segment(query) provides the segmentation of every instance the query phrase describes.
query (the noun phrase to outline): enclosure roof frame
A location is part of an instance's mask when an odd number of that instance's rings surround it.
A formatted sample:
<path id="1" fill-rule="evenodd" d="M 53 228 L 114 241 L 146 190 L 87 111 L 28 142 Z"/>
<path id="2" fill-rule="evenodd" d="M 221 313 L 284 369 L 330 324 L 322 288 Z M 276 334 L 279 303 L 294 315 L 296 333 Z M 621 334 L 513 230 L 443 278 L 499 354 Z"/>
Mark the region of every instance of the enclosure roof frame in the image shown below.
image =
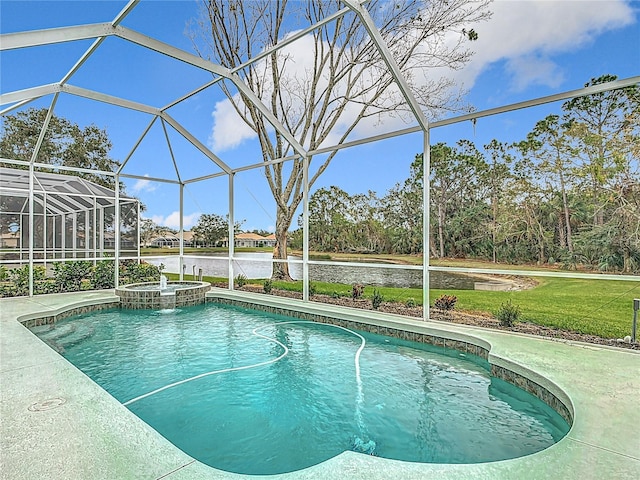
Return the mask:
<path id="1" fill-rule="evenodd" d="M 332 152 L 385 139 L 427 131 L 431 129 L 548 103 L 610 90 L 640 83 L 640 76 L 604 83 L 490 109 L 428 122 L 405 79 L 395 62 L 365 6 L 368 0 L 341 0 L 345 6 L 304 29 L 286 37 L 273 46 L 266 48 L 237 67 L 230 69 L 121 25 L 126 16 L 139 4 L 141 0 L 130 0 L 111 22 L 106 22 L 4 34 L 0 34 L 0 51 L 33 47 L 82 40 L 94 39 L 93 43 L 80 57 L 76 63 L 58 82 L 0 94 L 0 105 L 10 105 L 0 112 L 2 116 L 35 100 L 51 94 L 69 94 L 148 114 L 152 117 L 150 126 L 160 117 L 221 170 L 192 178 L 184 178 L 177 172 L 177 178 L 155 178 L 156 181 L 181 184 L 193 183 L 305 157 Z M 239 76 L 237 72 L 279 50 L 321 27 L 343 16 L 352 11 L 359 17 L 392 74 L 418 125 L 331 146 L 307 150 L 301 145 Z M 290 143 L 295 153 L 282 158 L 263 161 L 232 168 L 196 138 L 166 111 L 172 107 L 220 81 L 229 80 L 242 94 L 247 96 L 275 129 Z M 164 106 L 154 106 L 72 85 L 68 82 L 107 37 L 116 37 L 210 73 L 216 77 Z M 130 151 L 117 173 L 124 178 L 140 178 L 134 175 L 127 174 L 122 170 L 150 129 L 149 125 Z M 97 171 L 96 173 L 110 175 L 114 172 Z M 95 173 L 94 169 L 84 173 Z"/>
<path id="2" fill-rule="evenodd" d="M 176 184 L 180 186 L 180 222 L 182 232 L 183 204 L 182 194 L 185 185 L 225 176 L 229 179 L 229 224 L 233 225 L 233 180 L 236 173 L 295 160 L 303 164 L 303 201 L 305 216 L 303 263 L 306 269 L 311 262 L 308 256 L 308 213 L 309 185 L 308 170 L 310 157 L 395 137 L 419 133 L 423 134 L 424 178 L 428 179 L 429 165 L 429 136 L 432 129 L 550 103 L 640 84 L 640 75 L 484 110 L 464 114 L 430 122 L 426 117 L 410 86 L 369 13 L 366 6 L 369 0 L 339 0 L 344 6 L 307 27 L 281 39 L 236 67 L 231 69 L 126 27 L 121 24 L 141 0 L 129 0 L 112 21 L 4 34 L 0 34 L 0 52 L 77 41 L 94 40 L 59 81 L 10 92 L 0 92 L 0 117 L 46 96 L 54 96 L 52 100 L 30 161 L 8 160 L 4 162 L 29 168 L 29 211 L 33 213 L 35 186 L 42 169 L 114 176 L 115 182 L 114 203 L 129 199 L 120 195 L 119 180 L 125 178 Z M 261 99 L 239 75 L 242 70 L 291 44 L 321 27 L 351 12 L 357 16 L 376 48 L 381 59 L 403 97 L 417 125 L 381 134 L 320 148 L 308 149 L 294 136 Z M 44 164 L 37 162 L 38 152 L 58 99 L 60 95 L 71 95 L 141 113 L 150 117 L 150 121 L 116 172 Z M 259 113 L 288 144 L 286 156 L 232 167 L 198 139 L 168 112 L 173 107 L 222 81 L 229 81 L 237 91 L 252 103 Z M 70 84 L 74 76 L 108 38 L 115 38 L 165 56 L 211 75 L 214 78 L 162 105 L 151 105 Z M 152 177 L 125 173 L 124 168 L 132 159 L 139 146 L 159 118 L 174 168 L 175 178 Z M 188 179 L 182 174 L 179 160 L 175 158 L 167 130 L 167 124 L 213 164 L 216 171 Z M 428 245 L 429 213 L 429 181 L 424 181 L 423 245 Z M 428 284 L 428 272 L 438 268 L 430 266 L 427 254 L 423 267 L 425 284 Z M 308 278 L 305 274 L 303 296 L 308 301 Z M 33 267 L 32 241 L 30 242 L 29 261 Z M 229 261 L 232 266 L 233 246 L 231 240 Z M 119 223 L 119 209 L 116 209 L 116 223 Z M 30 277 L 30 292 L 32 293 L 32 277 Z M 30 219 L 33 232 L 33 214 Z"/>

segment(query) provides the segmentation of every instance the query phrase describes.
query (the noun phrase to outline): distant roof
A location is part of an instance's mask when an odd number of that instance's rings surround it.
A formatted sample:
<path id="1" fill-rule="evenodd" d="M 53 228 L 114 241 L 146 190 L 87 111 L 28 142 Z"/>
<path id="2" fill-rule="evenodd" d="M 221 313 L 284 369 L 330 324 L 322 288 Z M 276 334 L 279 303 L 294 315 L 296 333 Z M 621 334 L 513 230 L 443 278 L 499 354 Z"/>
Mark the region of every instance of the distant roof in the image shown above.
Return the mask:
<path id="1" fill-rule="evenodd" d="M 235 235 L 235 239 L 252 240 L 263 241 L 269 239 L 275 239 L 275 236 L 272 237 L 271 235 L 266 237 L 252 232 L 247 232 L 245 233 L 239 233 Z"/>
<path id="2" fill-rule="evenodd" d="M 35 171 L 33 187 L 36 194 L 35 200 L 38 204 L 43 205 L 42 197 L 46 194 L 46 200 L 47 209 L 53 213 L 63 213 L 87 210 L 94 207 L 94 198 L 97 207 L 106 207 L 114 204 L 115 194 L 113 190 L 76 176 Z M 0 167 L 0 195 L 3 200 L 3 213 L 26 213 L 28 209 L 29 175 L 29 170 Z M 120 196 L 121 200 L 138 201 L 130 197 Z"/>
<path id="3" fill-rule="evenodd" d="M 179 241 L 180 238 L 179 233 L 166 232 L 161 235 L 154 236 L 151 241 L 152 242 L 165 240 L 163 241 Z M 183 231 L 183 237 L 185 241 L 192 241 L 194 236 L 193 231 Z"/>

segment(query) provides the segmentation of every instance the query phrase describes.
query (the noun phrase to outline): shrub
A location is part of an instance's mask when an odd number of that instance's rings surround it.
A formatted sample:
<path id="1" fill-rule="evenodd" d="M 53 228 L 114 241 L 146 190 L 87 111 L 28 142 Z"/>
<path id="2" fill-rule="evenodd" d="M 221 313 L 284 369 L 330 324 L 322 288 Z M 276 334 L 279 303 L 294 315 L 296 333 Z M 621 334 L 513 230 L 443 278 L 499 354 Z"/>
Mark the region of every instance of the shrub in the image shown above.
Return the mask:
<path id="1" fill-rule="evenodd" d="M 235 280 L 235 284 L 238 288 L 242 288 L 243 286 L 247 284 L 248 280 L 246 276 L 242 274 L 239 274 L 235 277 L 234 282 Z"/>
<path id="2" fill-rule="evenodd" d="M 61 262 L 53 264 L 53 271 L 56 285 L 59 292 L 64 292 L 81 291 L 82 280 L 90 276 L 92 269 L 92 264 L 88 261 L 75 261 L 71 262 Z"/>
<path id="3" fill-rule="evenodd" d="M 313 282 L 309 282 L 309 296 L 311 296 L 315 295 L 317 291 L 317 287 L 316 286 Z"/>
<path id="4" fill-rule="evenodd" d="M 8 275 L 9 280 L 13 285 L 13 290 L 12 288 L 13 295 L 17 296 L 28 295 L 29 293 L 29 266 L 25 264 L 25 266 L 9 270 Z M 35 278 L 35 269 L 34 271 L 34 280 Z"/>
<path id="5" fill-rule="evenodd" d="M 271 293 L 272 289 L 272 280 L 270 279 L 268 279 L 264 281 L 263 286 L 264 293 L 269 294 Z"/>
<path id="6" fill-rule="evenodd" d="M 0 298 L 12 297 L 17 296 L 16 290 L 14 285 L 12 284 L 4 283 L 6 284 L 0 284 Z"/>
<path id="7" fill-rule="evenodd" d="M 126 283 L 135 283 L 159 281 L 160 277 L 160 271 L 157 266 L 143 262 L 138 264 L 136 261 L 127 260 L 120 263 L 120 279 Z"/>
<path id="8" fill-rule="evenodd" d="M 337 299 L 341 297 L 339 296 L 341 296 L 339 292 L 334 290 L 331 295 L 332 298 Z"/>
<path id="9" fill-rule="evenodd" d="M 25 265 L 21 267 L 5 270 L 5 280 L 11 282 L 9 285 L 3 285 L 0 294 L 2 297 L 21 296 L 29 295 L 29 265 Z M 46 280 L 46 268 L 41 265 L 35 265 L 33 274 L 34 286 L 34 294 L 43 293 L 51 293 L 56 290 L 51 287 L 51 282 Z"/>
<path id="10" fill-rule="evenodd" d="M 34 282 L 34 294 L 36 295 L 41 294 L 45 294 L 54 293 L 58 292 L 58 287 L 54 279 L 45 279 L 43 280 L 39 280 Z"/>
<path id="11" fill-rule="evenodd" d="M 566 270 L 573 270 L 573 271 L 577 270 L 580 260 L 579 255 L 567 251 L 562 254 L 560 259 L 561 265 L 561 269 Z"/>
<path id="12" fill-rule="evenodd" d="M 380 307 L 384 300 L 384 296 L 380 293 L 378 289 L 374 289 L 371 301 L 372 299 L 372 306 L 374 310 L 376 310 Z"/>
<path id="13" fill-rule="evenodd" d="M 0 265 L 0 282 L 4 282 L 8 280 L 9 278 L 8 272 L 7 268 L 3 265 Z"/>
<path id="14" fill-rule="evenodd" d="M 437 308 L 443 311 L 450 311 L 454 309 L 457 301 L 457 297 L 453 295 L 448 295 L 444 294 L 446 295 L 442 295 L 435 300 L 434 305 Z"/>
<path id="15" fill-rule="evenodd" d="M 352 287 L 352 298 L 355 300 L 361 298 L 364 292 L 364 285 L 360 284 L 353 284 Z"/>
<path id="16" fill-rule="evenodd" d="M 410 297 L 406 299 L 405 303 L 406 307 L 407 307 L 411 308 L 416 306 L 416 304 L 415 300 L 411 297 Z"/>
<path id="17" fill-rule="evenodd" d="M 520 314 L 520 310 L 519 306 L 512 304 L 510 299 L 507 303 L 502 303 L 495 316 L 499 321 L 501 326 L 508 327 L 512 327 L 519 319 Z"/>
<path id="18" fill-rule="evenodd" d="M 114 288 L 114 260 L 103 260 L 97 262 L 93 270 L 91 277 L 91 284 L 93 289 L 103 289 Z"/>

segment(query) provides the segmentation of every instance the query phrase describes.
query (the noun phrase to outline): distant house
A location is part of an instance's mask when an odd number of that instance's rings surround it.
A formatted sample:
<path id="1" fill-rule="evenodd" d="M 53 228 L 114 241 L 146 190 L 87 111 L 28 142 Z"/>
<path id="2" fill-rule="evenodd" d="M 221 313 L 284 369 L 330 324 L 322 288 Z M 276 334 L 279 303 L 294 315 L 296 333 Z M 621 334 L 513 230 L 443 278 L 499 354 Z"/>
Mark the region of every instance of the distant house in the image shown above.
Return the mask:
<path id="1" fill-rule="evenodd" d="M 250 233 L 239 233 L 235 235 L 234 247 L 248 247 L 252 248 L 263 247 L 274 247 L 276 242 L 275 235 L 271 234 L 267 236 L 263 236 L 258 234 L 249 232 Z M 172 233 L 168 232 L 155 237 L 149 242 L 150 247 L 165 248 L 179 248 L 180 244 L 180 238 L 179 233 Z M 194 240 L 194 234 L 190 231 L 183 232 L 184 240 L 184 247 L 198 246 L 198 242 Z M 228 247 L 228 240 L 225 239 L 219 242 L 219 246 Z"/>
<path id="2" fill-rule="evenodd" d="M 150 246 L 154 247 L 163 248 L 179 248 L 180 244 L 180 237 L 179 233 L 174 234 L 168 232 L 164 234 L 153 238 L 150 243 Z M 190 231 L 183 232 L 184 244 L 185 247 L 189 247 L 193 245 L 193 233 Z"/>
<path id="3" fill-rule="evenodd" d="M 194 244 L 194 235 L 192 231 L 184 231 L 183 233 L 184 243 L 185 241 L 185 246 L 193 246 Z"/>
<path id="4" fill-rule="evenodd" d="M 271 234 L 265 237 L 264 238 L 264 246 L 275 247 L 276 241 L 276 239 L 275 234 Z"/>
<path id="5" fill-rule="evenodd" d="M 252 232 L 248 232 L 246 233 L 239 233 L 235 235 L 235 239 L 234 244 L 235 247 L 247 247 L 251 248 L 266 247 L 274 247 L 276 242 L 274 233 L 267 236 L 263 236 Z M 228 241 L 226 240 L 221 243 L 224 247 L 228 246 Z"/>
<path id="6" fill-rule="evenodd" d="M 258 234 L 249 232 L 250 233 L 239 233 L 235 235 L 235 240 L 234 245 L 237 247 L 273 247 L 275 244 L 275 237 L 273 234 L 266 237 Z"/>
<path id="7" fill-rule="evenodd" d="M 19 246 L 20 237 L 15 233 L 4 233 L 0 235 L 0 248 L 18 248 Z"/>

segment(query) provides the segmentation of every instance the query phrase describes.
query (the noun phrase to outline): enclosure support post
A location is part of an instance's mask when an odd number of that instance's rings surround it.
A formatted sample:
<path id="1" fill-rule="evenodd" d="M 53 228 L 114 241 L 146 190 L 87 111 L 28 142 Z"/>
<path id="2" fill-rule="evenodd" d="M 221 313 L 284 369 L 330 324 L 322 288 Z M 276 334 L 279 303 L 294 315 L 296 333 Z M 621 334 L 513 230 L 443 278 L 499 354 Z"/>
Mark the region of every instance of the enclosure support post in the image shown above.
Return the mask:
<path id="1" fill-rule="evenodd" d="M 24 253 L 24 224 L 23 215 L 21 211 L 19 226 L 19 250 L 20 254 L 19 261 L 20 266 L 22 266 L 23 259 Z M 28 204 L 28 199 L 27 202 Z"/>
<path id="2" fill-rule="evenodd" d="M 180 281 L 184 281 L 183 263 L 184 265 L 184 199 L 184 183 L 181 182 L 179 192 L 180 197 L 179 200 L 180 217 L 179 222 L 180 222 L 179 227 L 180 231 L 179 236 L 180 241 L 179 248 L 179 277 Z M 139 246 L 138 251 L 139 253 Z"/>
<path id="3" fill-rule="evenodd" d="M 98 250 L 97 245 L 97 207 L 96 209 L 97 200 L 94 195 L 93 202 L 93 214 L 92 233 L 93 253 L 94 261 L 94 265 L 96 265 L 96 261 L 98 256 L 97 254 Z"/>
<path id="4" fill-rule="evenodd" d="M 640 309 L 640 299 L 634 299 L 633 302 L 633 307 L 634 313 L 633 318 L 632 329 L 631 342 L 634 343 L 636 342 L 637 320 L 638 316 L 638 312 Z"/>
<path id="5" fill-rule="evenodd" d="M 120 186 L 119 175 L 116 173 L 115 180 L 115 184 L 114 188 L 115 192 L 114 224 L 114 273 L 114 285 L 117 289 L 119 285 L 119 271 L 120 249 Z"/>
<path id="6" fill-rule="evenodd" d="M 138 200 L 136 203 L 137 228 L 136 237 L 137 246 L 136 251 L 137 249 L 137 263 L 140 264 L 141 260 L 141 255 L 140 244 L 141 240 L 140 221 L 140 203 Z"/>
<path id="7" fill-rule="evenodd" d="M 61 257 L 62 259 L 66 259 L 66 214 L 61 214 L 61 246 L 60 244 L 61 252 Z"/>
<path id="8" fill-rule="evenodd" d="M 234 224 L 234 180 L 235 173 L 230 173 L 228 176 L 228 193 L 229 197 L 228 200 L 229 206 L 228 213 L 229 211 L 228 222 L 228 290 L 234 290 L 234 282 L 233 259 L 235 253 L 234 236 L 235 231 Z"/>
<path id="9" fill-rule="evenodd" d="M 28 226 L 29 230 L 28 247 L 28 251 L 29 259 L 28 257 L 29 271 L 29 291 L 28 293 L 31 298 L 34 294 L 34 277 L 33 273 L 34 265 L 33 257 L 34 251 L 33 247 L 34 237 L 34 171 L 33 160 L 29 167 L 29 219 Z M 43 130 L 46 130 L 46 121 Z"/>
<path id="10" fill-rule="evenodd" d="M 422 241 L 423 247 L 423 320 L 428 321 L 430 317 L 429 307 L 430 303 L 429 287 L 430 283 L 430 274 L 429 270 L 430 264 L 430 205 L 430 129 L 424 130 L 423 151 L 423 237 Z"/>
<path id="11" fill-rule="evenodd" d="M 91 212 L 87 209 L 84 213 L 84 231 L 85 253 L 85 259 L 89 258 L 90 256 L 90 251 L 89 232 L 90 224 L 89 220 L 90 216 L 89 213 Z M 95 264 L 95 258 L 94 260 L 94 266 Z"/>
<path id="12" fill-rule="evenodd" d="M 77 220 L 78 212 L 73 212 L 72 215 L 72 240 L 73 244 L 72 253 L 73 251 L 72 258 L 76 259 L 77 255 L 78 238 L 77 235 Z"/>
<path id="13" fill-rule="evenodd" d="M 100 257 L 104 257 L 104 234 L 105 230 L 104 215 L 104 210 L 102 206 L 101 208 L 96 211 L 97 224 L 101 226 L 100 231 L 96 231 L 97 238 L 96 239 L 96 248 Z"/>
<path id="14" fill-rule="evenodd" d="M 52 243 L 52 251 L 53 255 L 52 257 L 54 261 L 57 257 L 56 250 L 56 216 L 52 216 L 52 224 L 51 228 L 52 232 L 51 231 Z"/>
<path id="15" fill-rule="evenodd" d="M 304 155 L 303 160 L 303 301 L 309 301 L 309 267 L 308 263 L 309 259 L 309 174 L 309 157 Z"/>
<path id="16" fill-rule="evenodd" d="M 33 296 L 34 292 L 34 280 L 33 275 L 34 261 L 33 257 L 34 249 L 33 247 L 34 237 L 34 165 L 43 141 L 48 128 L 59 93 L 56 93 L 48 110 L 30 159 L 29 170 L 29 297 Z"/>
<path id="17" fill-rule="evenodd" d="M 47 209 L 47 196 L 46 191 L 43 195 L 43 263 L 46 270 L 47 264 L 47 257 L 48 235 L 48 231 L 47 224 L 48 226 Z"/>

